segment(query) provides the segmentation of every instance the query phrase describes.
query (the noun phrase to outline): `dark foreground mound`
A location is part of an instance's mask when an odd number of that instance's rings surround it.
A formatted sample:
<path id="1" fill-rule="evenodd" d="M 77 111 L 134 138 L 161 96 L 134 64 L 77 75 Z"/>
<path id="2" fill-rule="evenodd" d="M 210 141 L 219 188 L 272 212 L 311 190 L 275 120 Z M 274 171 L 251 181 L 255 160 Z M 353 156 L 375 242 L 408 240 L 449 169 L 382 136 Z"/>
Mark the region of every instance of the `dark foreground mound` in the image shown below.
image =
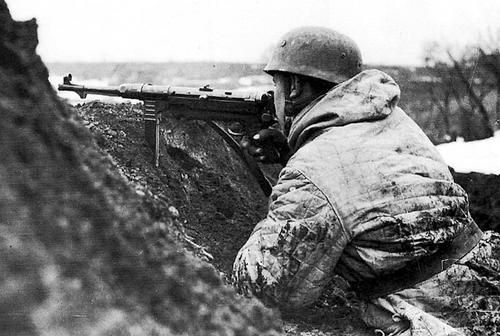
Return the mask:
<path id="1" fill-rule="evenodd" d="M 182 233 L 176 230 L 175 209 L 151 217 L 149 206 L 118 171 L 110 157 L 105 156 L 95 145 L 93 138 L 73 112 L 66 110 L 50 87 L 46 69 L 35 52 L 37 42 L 35 22 L 13 23 L 4 0 L 0 0 L 0 133 L 0 279 L 0 331 L 6 335 L 180 335 L 270 335 L 278 334 L 277 318 L 257 302 L 236 297 L 232 290 L 224 285 L 212 266 L 189 255 L 171 236 L 182 237 Z"/>

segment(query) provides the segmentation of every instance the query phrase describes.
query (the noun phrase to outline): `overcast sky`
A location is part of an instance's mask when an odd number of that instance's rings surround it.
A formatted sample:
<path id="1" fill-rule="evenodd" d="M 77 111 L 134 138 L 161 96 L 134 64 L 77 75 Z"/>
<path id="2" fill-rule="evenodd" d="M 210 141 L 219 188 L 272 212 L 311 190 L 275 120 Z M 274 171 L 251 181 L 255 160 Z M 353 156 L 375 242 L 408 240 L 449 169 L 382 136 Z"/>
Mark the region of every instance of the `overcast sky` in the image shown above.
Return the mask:
<path id="1" fill-rule="evenodd" d="M 330 27 L 350 36 L 360 45 L 365 63 L 386 64 L 417 65 L 421 63 L 423 46 L 426 42 L 435 40 L 454 45 L 463 44 L 500 29 L 500 0 L 342 0 L 266 0 L 69 0 L 6 0 L 15 20 L 26 20 L 36 16 L 39 26 L 39 52 L 45 62 L 58 61 L 204 61 L 263 62 L 265 51 L 287 31 L 298 26 L 315 25 Z"/>

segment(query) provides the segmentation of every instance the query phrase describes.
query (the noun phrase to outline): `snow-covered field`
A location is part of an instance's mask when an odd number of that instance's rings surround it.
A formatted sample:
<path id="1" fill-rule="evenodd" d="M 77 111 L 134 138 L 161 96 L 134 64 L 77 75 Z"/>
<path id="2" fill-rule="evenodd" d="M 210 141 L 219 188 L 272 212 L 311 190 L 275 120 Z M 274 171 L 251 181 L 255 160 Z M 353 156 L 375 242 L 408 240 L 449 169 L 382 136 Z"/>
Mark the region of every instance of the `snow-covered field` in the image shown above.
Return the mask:
<path id="1" fill-rule="evenodd" d="M 488 174 L 500 174 L 500 131 L 496 131 L 494 137 L 486 139 L 470 142 L 458 141 L 437 146 L 438 149 L 447 164 L 452 167 L 458 172 L 476 172 Z"/>

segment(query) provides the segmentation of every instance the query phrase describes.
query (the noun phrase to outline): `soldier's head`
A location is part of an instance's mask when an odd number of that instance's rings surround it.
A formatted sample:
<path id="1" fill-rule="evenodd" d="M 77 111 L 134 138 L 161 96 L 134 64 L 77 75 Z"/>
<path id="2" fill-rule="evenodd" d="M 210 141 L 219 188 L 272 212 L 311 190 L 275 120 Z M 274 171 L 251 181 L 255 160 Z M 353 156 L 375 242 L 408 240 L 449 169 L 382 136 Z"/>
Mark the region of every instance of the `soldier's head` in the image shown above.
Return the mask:
<path id="1" fill-rule="evenodd" d="M 273 80 L 275 84 L 275 102 L 276 112 L 283 128 L 286 117 L 292 117 L 319 96 L 323 94 L 336 85 L 352 77 L 361 71 L 362 61 L 359 49 L 355 42 L 348 37 L 333 30 L 320 27 L 303 27 L 292 30 L 283 36 L 274 49 L 271 57 L 264 71 L 273 76 Z"/>

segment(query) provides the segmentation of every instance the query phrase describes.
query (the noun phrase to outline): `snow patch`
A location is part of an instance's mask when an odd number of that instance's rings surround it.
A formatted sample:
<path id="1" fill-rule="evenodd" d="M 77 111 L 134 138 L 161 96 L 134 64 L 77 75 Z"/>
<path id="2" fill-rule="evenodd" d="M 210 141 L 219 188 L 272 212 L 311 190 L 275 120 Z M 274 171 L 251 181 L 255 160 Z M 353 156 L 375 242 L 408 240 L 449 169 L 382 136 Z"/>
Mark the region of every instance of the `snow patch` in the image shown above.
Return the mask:
<path id="1" fill-rule="evenodd" d="M 447 164 L 455 169 L 455 171 L 464 173 L 473 172 L 477 172 L 487 174 L 500 174 L 500 131 L 496 131 L 494 137 L 481 140 L 468 142 L 460 141 L 438 145 L 437 148 Z"/>

